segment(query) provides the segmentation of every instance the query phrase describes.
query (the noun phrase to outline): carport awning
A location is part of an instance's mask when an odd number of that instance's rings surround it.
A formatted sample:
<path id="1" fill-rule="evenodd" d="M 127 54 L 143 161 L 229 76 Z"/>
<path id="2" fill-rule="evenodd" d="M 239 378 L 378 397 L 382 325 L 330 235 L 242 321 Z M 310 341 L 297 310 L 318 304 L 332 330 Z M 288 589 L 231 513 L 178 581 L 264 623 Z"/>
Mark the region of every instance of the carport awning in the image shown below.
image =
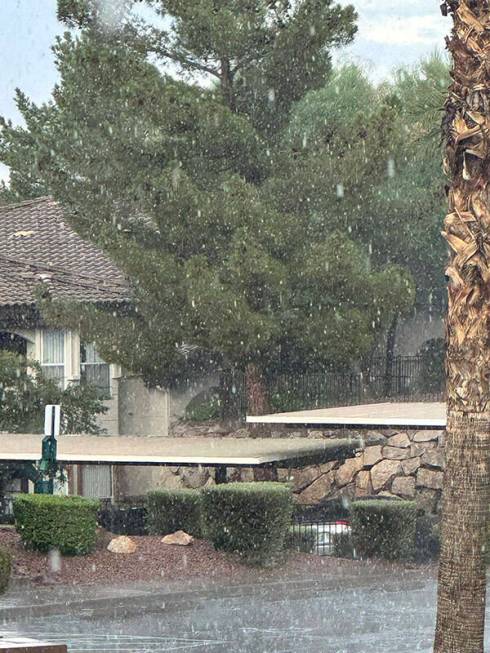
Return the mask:
<path id="1" fill-rule="evenodd" d="M 405 403 L 382 403 L 290 412 L 273 414 L 261 416 L 248 416 L 246 422 L 264 424 L 292 424 L 297 425 L 350 426 L 359 428 L 374 427 L 433 428 L 446 428 L 446 404 L 442 402 L 407 402 Z"/>
<path id="2" fill-rule="evenodd" d="M 213 467 L 224 466 L 231 467 L 235 466 L 256 467 L 273 465 L 279 467 L 287 467 L 321 463 L 351 457 L 361 444 L 358 438 L 324 439 L 294 438 L 221 438 L 212 437 L 190 438 L 110 436 L 67 435 L 58 437 L 58 461 L 67 464 L 89 464 L 195 466 L 199 465 Z M 33 462 L 40 460 L 42 435 L 22 434 L 0 434 L 0 462 Z"/>

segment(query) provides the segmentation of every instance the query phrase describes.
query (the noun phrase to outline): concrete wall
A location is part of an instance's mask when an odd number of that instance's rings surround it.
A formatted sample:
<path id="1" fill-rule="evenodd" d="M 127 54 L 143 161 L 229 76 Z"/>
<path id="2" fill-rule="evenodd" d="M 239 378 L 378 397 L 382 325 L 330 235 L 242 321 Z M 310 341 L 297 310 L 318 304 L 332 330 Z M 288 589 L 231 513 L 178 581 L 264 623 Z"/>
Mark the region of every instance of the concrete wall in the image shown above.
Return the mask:
<path id="1" fill-rule="evenodd" d="M 148 389 L 139 376 L 125 376 L 118 380 L 119 435 L 140 435 L 167 436 L 169 431 L 169 396 L 167 392 L 156 389 Z"/>
<path id="2" fill-rule="evenodd" d="M 201 392 L 218 384 L 218 375 L 208 375 L 195 380 L 189 384 L 168 392 L 147 389 L 138 377 L 127 377 L 119 380 L 119 433 L 123 435 L 160 436 L 175 435 L 180 428 L 193 434 L 192 424 L 189 428 L 182 420 L 187 405 L 191 399 Z M 214 482 L 214 471 L 205 469 L 152 466 L 130 466 L 115 469 L 115 494 L 118 498 L 145 495 L 149 490 L 165 487 L 171 489 L 182 487 L 200 487 Z"/>
<path id="3" fill-rule="evenodd" d="M 147 436 L 168 436 L 169 430 L 169 396 L 167 392 L 156 389 L 147 389 L 140 377 L 132 376 L 130 377 L 121 377 L 118 382 L 119 434 L 122 436 L 126 435 Z M 162 485 L 162 468 L 150 466 L 132 466 L 124 467 L 120 466 L 114 469 L 114 493 L 117 498 L 127 496 L 139 496 L 158 486 Z"/>
<path id="4" fill-rule="evenodd" d="M 113 378 L 111 381 L 111 398 L 104 401 L 104 405 L 108 408 L 107 412 L 99 417 L 98 422 L 101 428 L 105 429 L 107 435 L 119 435 L 120 432 L 119 427 L 119 380 Z"/>

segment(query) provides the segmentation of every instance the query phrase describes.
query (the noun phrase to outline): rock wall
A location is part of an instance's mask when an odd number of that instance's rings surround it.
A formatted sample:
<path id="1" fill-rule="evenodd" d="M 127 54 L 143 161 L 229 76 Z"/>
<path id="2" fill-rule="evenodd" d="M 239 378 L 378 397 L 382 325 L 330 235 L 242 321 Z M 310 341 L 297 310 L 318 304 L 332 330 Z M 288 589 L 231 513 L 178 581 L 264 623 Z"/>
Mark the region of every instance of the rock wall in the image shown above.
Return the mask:
<path id="1" fill-rule="evenodd" d="M 273 438 L 294 437 L 317 438 L 342 437 L 347 435 L 360 436 L 364 443 L 363 449 L 354 457 L 343 462 L 333 461 L 300 469 L 279 469 L 277 476 L 278 480 L 291 482 L 297 501 L 302 504 L 313 504 L 332 499 L 343 498 L 350 500 L 357 497 L 375 495 L 413 499 L 428 512 L 435 513 L 439 511 L 443 472 L 443 445 L 444 431 L 434 430 L 390 430 L 357 432 L 352 430 L 291 429 L 286 428 L 274 430 L 268 434 Z M 214 469 L 193 467 L 172 468 L 156 468 L 152 478 L 152 487 L 164 487 L 173 488 L 184 487 L 197 488 L 214 484 Z M 170 434 L 174 437 L 249 437 L 249 433 L 243 424 L 225 427 L 217 423 L 196 424 L 177 423 Z M 235 481 L 250 481 L 261 477 L 260 470 L 255 471 L 249 468 L 228 468 L 228 479 Z M 151 488 L 139 488 L 131 494 L 142 494 Z"/>
<path id="2" fill-rule="evenodd" d="M 298 500 L 302 504 L 314 504 L 328 499 L 341 498 L 351 499 L 364 496 L 375 495 L 413 499 L 428 512 L 435 513 L 439 511 L 442 485 L 444 457 L 443 452 L 443 431 L 426 430 L 406 431 L 385 431 L 368 434 L 370 441 L 379 440 L 379 444 L 370 444 L 368 439 L 365 447 L 356 456 L 341 463 L 336 462 L 298 470 L 282 471 L 279 478 L 291 480 Z"/>

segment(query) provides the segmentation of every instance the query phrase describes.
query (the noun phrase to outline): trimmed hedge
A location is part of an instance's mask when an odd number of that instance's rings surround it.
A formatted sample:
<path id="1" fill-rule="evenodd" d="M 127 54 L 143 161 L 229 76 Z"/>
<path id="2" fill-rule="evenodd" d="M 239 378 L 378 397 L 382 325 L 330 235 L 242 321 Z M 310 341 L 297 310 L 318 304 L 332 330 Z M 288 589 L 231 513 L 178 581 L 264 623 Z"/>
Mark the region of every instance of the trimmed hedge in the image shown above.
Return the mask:
<path id="1" fill-rule="evenodd" d="M 357 557 L 364 558 L 376 557 L 391 560 L 406 560 L 413 559 L 416 554 L 416 535 L 417 505 L 414 501 L 358 500 L 351 503 L 351 514 L 352 542 Z"/>
<path id="2" fill-rule="evenodd" d="M 97 516 L 100 505 L 98 501 L 80 497 L 32 494 L 18 495 L 14 500 L 14 514 L 16 528 L 25 546 L 38 551 L 45 552 L 55 548 L 65 555 L 85 555 L 94 549 L 96 544 Z"/>
<path id="3" fill-rule="evenodd" d="M 354 549 L 352 541 L 352 536 L 351 532 L 342 532 L 340 533 L 335 533 L 333 536 L 333 554 L 335 557 L 352 559 L 354 556 Z"/>
<path id="4" fill-rule="evenodd" d="M 9 551 L 4 547 L 0 547 L 0 594 L 4 593 L 8 587 L 10 580 L 12 564 L 12 557 Z"/>
<path id="5" fill-rule="evenodd" d="M 164 535 L 181 530 L 198 538 L 202 536 L 202 506 L 201 495 L 199 491 L 190 489 L 183 489 L 169 490 L 163 489 L 157 491 L 149 492 L 147 496 L 146 517 L 146 525 L 149 533 L 155 535 Z"/>
<path id="6" fill-rule="evenodd" d="M 293 509 L 292 491 L 288 485 L 274 482 L 251 482 L 249 483 L 232 483 L 215 486 L 202 490 L 204 527 L 206 536 L 213 544 L 216 549 L 237 553 L 248 563 L 263 565 L 274 563 L 285 548 L 287 536 L 290 528 Z"/>
<path id="7" fill-rule="evenodd" d="M 437 558 L 440 551 L 440 545 L 439 524 L 437 518 L 426 514 L 420 510 L 417 517 L 415 541 L 416 549 L 416 558 L 418 562 L 423 562 Z"/>

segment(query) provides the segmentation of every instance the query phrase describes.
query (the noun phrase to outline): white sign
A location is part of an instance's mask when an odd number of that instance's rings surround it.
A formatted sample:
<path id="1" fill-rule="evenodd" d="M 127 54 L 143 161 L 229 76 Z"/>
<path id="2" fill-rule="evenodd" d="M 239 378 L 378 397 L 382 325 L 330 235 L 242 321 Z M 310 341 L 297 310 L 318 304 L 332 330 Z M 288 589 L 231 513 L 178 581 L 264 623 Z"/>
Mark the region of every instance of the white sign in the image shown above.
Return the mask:
<path id="1" fill-rule="evenodd" d="M 60 405 L 46 405 L 45 410 L 45 419 L 44 434 L 49 436 L 50 435 L 58 436 L 60 432 L 60 420 L 61 410 Z"/>

